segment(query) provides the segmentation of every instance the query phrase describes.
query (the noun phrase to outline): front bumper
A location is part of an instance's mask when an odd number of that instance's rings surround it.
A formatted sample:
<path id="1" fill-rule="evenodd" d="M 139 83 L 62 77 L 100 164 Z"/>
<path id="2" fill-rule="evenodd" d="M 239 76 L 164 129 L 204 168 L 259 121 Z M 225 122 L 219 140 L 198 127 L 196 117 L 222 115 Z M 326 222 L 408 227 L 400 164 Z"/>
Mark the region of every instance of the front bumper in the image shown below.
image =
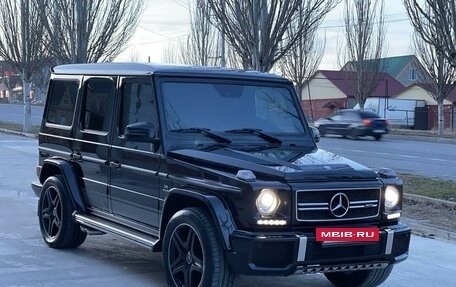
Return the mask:
<path id="1" fill-rule="evenodd" d="M 402 224 L 380 227 L 380 238 L 379 242 L 347 243 L 324 243 L 315 241 L 315 233 L 294 233 L 290 232 L 272 233 L 261 233 L 237 231 L 231 234 L 232 250 L 227 253 L 228 262 L 235 273 L 249 275 L 267 275 L 286 276 L 297 272 L 310 273 L 347 271 L 361 270 L 382 268 L 402 261 L 407 258 L 411 234 L 410 228 Z"/>

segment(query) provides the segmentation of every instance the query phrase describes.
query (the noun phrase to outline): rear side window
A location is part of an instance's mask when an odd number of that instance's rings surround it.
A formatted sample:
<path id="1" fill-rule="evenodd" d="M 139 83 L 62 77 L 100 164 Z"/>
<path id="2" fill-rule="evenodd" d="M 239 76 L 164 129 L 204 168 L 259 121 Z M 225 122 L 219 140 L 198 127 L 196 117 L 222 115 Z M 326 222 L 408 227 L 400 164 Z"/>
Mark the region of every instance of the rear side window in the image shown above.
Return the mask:
<path id="1" fill-rule="evenodd" d="M 67 126 L 71 126 L 72 122 L 73 122 L 74 110 L 79 87 L 79 81 L 75 80 L 70 80 L 54 79 L 51 83 L 50 91 L 49 96 L 49 103 L 48 110 L 46 118 L 47 123 L 57 124 Z"/>
<path id="2" fill-rule="evenodd" d="M 84 95 L 82 107 L 81 126 L 83 129 L 108 132 L 110 126 L 115 93 L 115 81 L 108 78 L 92 78 L 85 81 L 84 88 Z"/>

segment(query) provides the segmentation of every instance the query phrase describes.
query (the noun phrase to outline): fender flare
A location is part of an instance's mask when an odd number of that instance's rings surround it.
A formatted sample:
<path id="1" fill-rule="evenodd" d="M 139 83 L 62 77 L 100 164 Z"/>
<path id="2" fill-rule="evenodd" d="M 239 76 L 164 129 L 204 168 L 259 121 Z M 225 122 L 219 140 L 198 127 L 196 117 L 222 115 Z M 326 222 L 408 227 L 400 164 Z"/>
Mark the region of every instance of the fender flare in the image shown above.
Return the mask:
<path id="1" fill-rule="evenodd" d="M 60 173 L 63 177 L 63 183 L 66 187 L 70 194 L 71 200 L 74 206 L 76 211 L 84 212 L 85 214 L 86 210 L 85 205 L 81 195 L 80 187 L 77 179 L 75 170 L 71 162 L 65 159 L 61 158 L 49 158 L 44 160 L 41 171 L 40 178 L 40 182 L 43 184 L 48 177 Z M 60 172 L 56 172 L 57 169 Z"/>
<path id="2" fill-rule="evenodd" d="M 172 210 L 173 197 L 188 197 L 203 204 L 209 212 L 209 214 L 216 225 L 215 228 L 218 235 L 221 240 L 225 250 L 231 250 L 230 236 L 237 228 L 235 223 L 229 210 L 220 198 L 214 195 L 200 191 L 195 191 L 183 188 L 174 188 L 170 190 L 163 207 L 163 215 L 167 214 L 167 210 Z M 160 230 L 164 232 L 169 220 L 172 216 L 171 214 L 164 223 L 162 215 Z"/>

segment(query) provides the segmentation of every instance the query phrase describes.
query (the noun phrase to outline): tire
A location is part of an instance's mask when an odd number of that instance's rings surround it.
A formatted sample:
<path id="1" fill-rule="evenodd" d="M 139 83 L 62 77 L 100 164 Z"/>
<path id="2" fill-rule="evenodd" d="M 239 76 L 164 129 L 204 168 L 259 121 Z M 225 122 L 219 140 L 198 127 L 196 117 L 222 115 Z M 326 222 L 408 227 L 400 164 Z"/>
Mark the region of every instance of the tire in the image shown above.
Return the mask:
<path id="1" fill-rule="evenodd" d="M 319 127 L 318 129 L 320 134 L 320 137 L 325 137 L 326 136 L 326 132 L 324 128 Z"/>
<path id="2" fill-rule="evenodd" d="M 88 235 L 81 230 L 79 225 L 73 219 L 72 215 L 75 209 L 63 182 L 62 176 L 56 175 L 48 178 L 43 185 L 40 198 L 38 202 L 38 211 L 39 223 L 42 236 L 47 245 L 52 248 L 59 249 L 74 248 L 80 246 Z"/>
<path id="3" fill-rule="evenodd" d="M 388 266 L 388 267 L 381 269 L 343 272 L 327 273 L 324 274 L 327 279 L 333 284 L 338 287 L 374 287 L 379 285 L 385 281 L 389 276 L 393 268 L 393 265 Z"/>
<path id="4" fill-rule="evenodd" d="M 382 138 L 382 135 L 381 134 L 377 134 L 372 137 L 376 138 L 374 139 L 378 141 Z"/>
<path id="5" fill-rule="evenodd" d="M 218 287 L 229 287 L 234 284 L 235 276 L 226 262 L 224 251 L 216 235 L 214 225 L 204 210 L 197 208 L 187 208 L 176 213 L 169 222 L 165 231 L 163 247 L 163 258 L 168 286 L 203 287 L 209 286 Z"/>

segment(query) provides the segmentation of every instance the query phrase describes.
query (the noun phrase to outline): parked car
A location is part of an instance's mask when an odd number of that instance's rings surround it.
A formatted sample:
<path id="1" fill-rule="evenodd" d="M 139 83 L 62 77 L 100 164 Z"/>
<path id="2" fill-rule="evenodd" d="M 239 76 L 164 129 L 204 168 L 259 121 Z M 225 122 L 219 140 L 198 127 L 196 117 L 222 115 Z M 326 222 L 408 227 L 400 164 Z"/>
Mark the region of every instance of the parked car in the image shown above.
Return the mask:
<path id="1" fill-rule="evenodd" d="M 382 118 L 377 114 L 371 111 L 367 111 L 348 109 L 340 110 L 325 118 L 321 118 L 314 123 L 314 126 L 319 129 L 321 137 L 330 134 L 339 135 L 355 139 L 359 137 L 370 136 L 374 137 L 376 140 L 380 140 L 384 134 L 388 134 L 389 125 L 388 121 Z"/>
<path id="2" fill-rule="evenodd" d="M 44 242 L 53 249 L 76 248 L 90 235 L 113 234 L 147 247 L 145 251 L 162 252 L 168 287 L 232 286 L 237 274 L 264 276 L 285 276 L 293 274 L 323 273 L 336 286 L 377 286 L 387 279 L 395 264 L 407 259 L 411 233 L 410 228 L 400 222 L 402 203 L 403 183 L 390 169 L 376 171 L 316 147 L 318 132 L 311 130 L 307 124 L 292 82 L 276 75 L 227 69 L 127 63 L 100 63 L 56 66 L 52 72 L 39 138 L 37 175 L 39 180 L 33 182 L 32 187 L 38 198 L 38 222 Z"/>

